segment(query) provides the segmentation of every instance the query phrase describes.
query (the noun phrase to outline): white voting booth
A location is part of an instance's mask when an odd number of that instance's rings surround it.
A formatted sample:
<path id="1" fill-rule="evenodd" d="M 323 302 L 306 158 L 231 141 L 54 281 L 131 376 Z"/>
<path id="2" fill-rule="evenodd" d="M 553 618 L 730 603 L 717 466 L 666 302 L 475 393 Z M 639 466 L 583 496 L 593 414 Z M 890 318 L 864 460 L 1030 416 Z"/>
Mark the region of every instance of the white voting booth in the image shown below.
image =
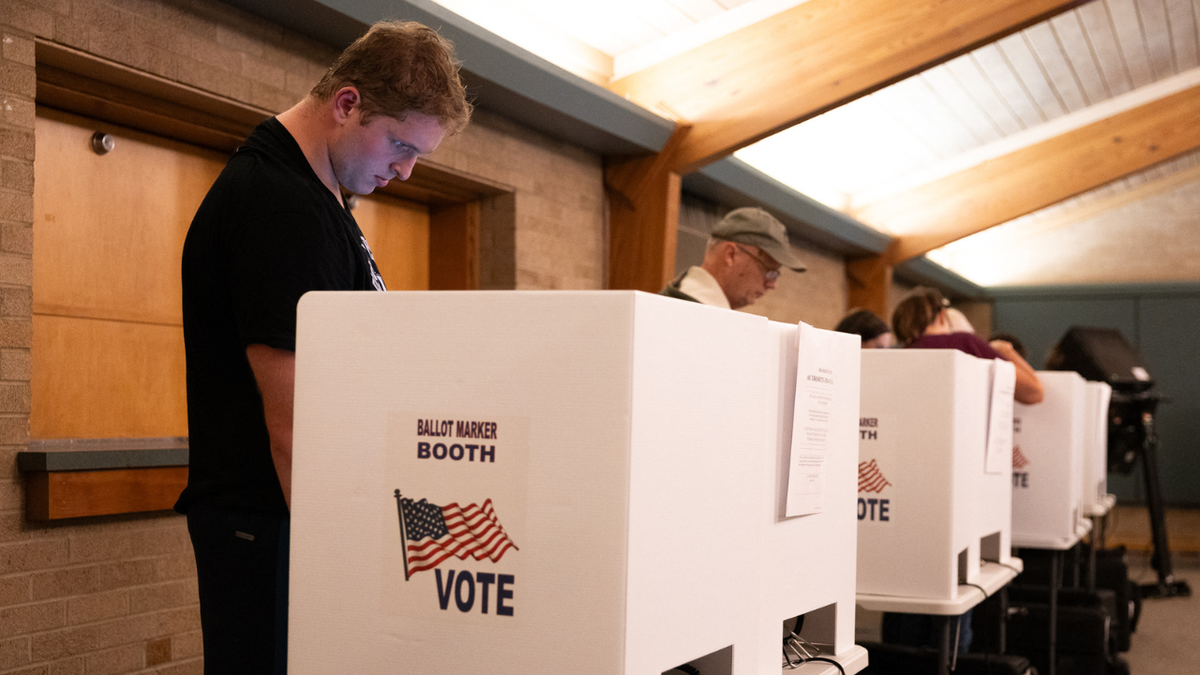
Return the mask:
<path id="1" fill-rule="evenodd" d="M 1088 389 L 1086 381 L 1077 373 L 1066 371 L 1041 371 L 1036 373 L 1044 386 L 1044 401 L 1035 405 L 1016 404 L 1014 414 L 1013 487 L 1013 542 L 1015 546 L 1056 550 L 1064 550 L 1073 546 L 1089 527 L 1083 512 L 1084 460 L 1088 421 Z"/>
<path id="2" fill-rule="evenodd" d="M 1109 417 L 1108 412 L 1112 394 L 1112 386 L 1105 382 L 1087 381 L 1087 417 L 1085 435 L 1083 478 L 1083 515 L 1090 517 L 1102 517 L 1115 505 L 1115 496 L 1107 493 L 1107 448 Z"/>
<path id="3" fill-rule="evenodd" d="M 855 673 L 866 665 L 865 650 L 853 645 L 855 481 L 858 366 L 858 340 L 822 331 L 807 334 L 820 348 L 798 357 L 799 329 L 752 316 L 640 293 L 558 292 L 311 293 L 299 303 L 290 574 L 289 667 L 293 674 L 414 672 L 429 673 L 657 673 L 702 658 L 705 673 L 780 673 L 782 622 L 805 613 L 804 634 Z M 805 445 L 791 456 L 798 364 Z M 786 489 L 811 514 L 789 518 Z"/>
<path id="4" fill-rule="evenodd" d="M 956 350 L 863 350 L 858 501 L 858 598 L 864 608 L 940 614 L 960 613 L 982 599 L 977 591 L 959 584 L 969 583 L 996 588 L 1016 573 L 1004 566 L 992 566 L 997 579 L 985 579 L 980 558 L 1020 567 L 1010 553 L 1012 392 L 1016 374 L 1011 364 L 980 359 Z M 963 599 L 964 588 L 974 600 Z"/>

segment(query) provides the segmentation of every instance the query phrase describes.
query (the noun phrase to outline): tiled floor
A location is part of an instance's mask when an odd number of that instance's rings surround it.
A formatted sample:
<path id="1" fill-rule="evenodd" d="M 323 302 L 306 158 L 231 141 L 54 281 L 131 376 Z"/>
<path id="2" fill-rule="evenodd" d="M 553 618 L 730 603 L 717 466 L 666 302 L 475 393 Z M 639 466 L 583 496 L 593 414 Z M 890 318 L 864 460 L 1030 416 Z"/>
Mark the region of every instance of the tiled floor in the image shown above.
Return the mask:
<path id="1" fill-rule="evenodd" d="M 1200 591 L 1200 509 L 1166 509 L 1167 535 L 1175 578 L 1187 581 L 1194 592 L 1190 598 L 1166 598 L 1145 600 L 1138 628 L 1131 638 L 1131 651 L 1121 655 L 1129 664 L 1132 675 L 1195 675 L 1200 673 L 1200 599 L 1195 593 Z M 1151 565 L 1152 537 L 1148 510 L 1143 506 L 1117 506 L 1110 514 L 1106 525 L 1107 547 L 1123 545 L 1130 551 L 1127 559 L 1131 579 L 1140 584 L 1154 583 L 1158 575 Z"/>
<path id="2" fill-rule="evenodd" d="M 1200 591 L 1200 553 L 1184 553 L 1173 556 L 1173 568 L 1176 578 L 1188 581 L 1194 593 L 1190 598 L 1170 598 L 1145 600 L 1137 631 L 1131 636 L 1131 650 L 1122 656 L 1130 664 L 1131 675 L 1194 675 L 1200 672 L 1200 599 L 1196 593 Z M 1150 566 L 1148 553 L 1131 552 L 1128 559 L 1131 578 L 1142 583 L 1150 583 L 1156 580 L 1156 573 Z"/>

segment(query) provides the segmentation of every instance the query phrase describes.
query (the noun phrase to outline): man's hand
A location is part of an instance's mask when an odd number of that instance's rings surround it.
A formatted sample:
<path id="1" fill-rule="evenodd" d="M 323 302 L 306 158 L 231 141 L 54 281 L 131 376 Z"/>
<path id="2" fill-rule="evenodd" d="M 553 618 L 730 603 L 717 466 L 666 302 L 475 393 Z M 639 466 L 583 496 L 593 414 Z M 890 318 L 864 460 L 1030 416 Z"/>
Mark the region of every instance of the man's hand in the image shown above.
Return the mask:
<path id="1" fill-rule="evenodd" d="M 262 344 L 251 344 L 245 350 L 262 397 L 265 420 L 270 440 L 271 455 L 287 505 L 290 511 L 295 358 L 295 352 L 273 348 Z"/>

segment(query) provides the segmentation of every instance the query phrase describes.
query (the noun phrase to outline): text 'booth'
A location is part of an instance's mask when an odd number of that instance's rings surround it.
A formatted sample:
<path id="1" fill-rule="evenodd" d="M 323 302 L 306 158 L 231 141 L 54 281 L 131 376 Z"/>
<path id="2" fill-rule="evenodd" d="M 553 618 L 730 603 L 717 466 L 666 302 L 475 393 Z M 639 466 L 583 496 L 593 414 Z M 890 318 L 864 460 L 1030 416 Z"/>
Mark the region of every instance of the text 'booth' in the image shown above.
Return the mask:
<path id="1" fill-rule="evenodd" d="M 859 383 L 858 339 L 819 331 L 819 352 L 808 357 L 798 349 L 802 330 L 753 316 L 634 292 L 550 292 L 311 293 L 300 302 L 297 348 L 289 663 L 292 673 L 369 672 L 468 672 L 482 665 L 489 673 L 656 673 L 702 658 L 725 663 L 724 672 L 779 673 L 782 626 L 786 619 L 805 613 L 804 633 L 854 672 L 865 666 L 865 651 L 853 645 L 855 488 Z M 791 456 L 798 369 L 815 377 L 802 381 L 804 464 Z M 788 517 L 788 491 L 799 485 L 783 474 L 804 476 L 801 498 L 809 515 Z"/>

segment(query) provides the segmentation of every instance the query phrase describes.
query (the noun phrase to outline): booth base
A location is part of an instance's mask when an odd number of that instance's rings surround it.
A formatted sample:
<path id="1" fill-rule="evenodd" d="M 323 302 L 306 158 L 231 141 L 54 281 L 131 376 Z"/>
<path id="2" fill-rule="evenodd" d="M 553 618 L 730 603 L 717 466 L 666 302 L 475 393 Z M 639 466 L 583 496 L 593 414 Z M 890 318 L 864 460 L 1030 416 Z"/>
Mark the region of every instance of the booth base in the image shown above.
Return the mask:
<path id="1" fill-rule="evenodd" d="M 1106 494 L 1098 503 L 1089 506 L 1085 515 L 1089 517 L 1103 517 L 1107 515 L 1116 504 L 1116 496 L 1112 494 Z"/>
<path id="2" fill-rule="evenodd" d="M 1014 533 L 1011 544 L 1015 548 L 1031 548 L 1047 550 L 1065 551 L 1073 547 L 1080 540 L 1080 536 L 1062 537 L 1041 537 L 1025 535 L 1018 536 Z"/>
<path id="3" fill-rule="evenodd" d="M 928 675 L 938 669 L 940 656 L 938 650 L 931 648 L 922 648 L 869 642 L 866 646 L 871 655 L 871 665 L 863 675 Z M 1025 657 L 1005 654 L 972 654 L 958 655 L 954 675 L 1026 675 L 1030 670 L 1030 662 Z"/>
<path id="4" fill-rule="evenodd" d="M 859 593 L 856 597 L 856 604 L 868 610 L 878 611 L 950 616 L 960 615 L 986 599 L 974 585 L 961 585 L 959 597 L 951 600 L 870 594 Z M 1012 581 L 1023 569 L 1023 561 L 1018 558 L 1012 558 L 1004 565 L 993 562 L 985 562 L 981 567 L 978 586 L 982 588 L 989 597 Z"/>
<path id="5" fill-rule="evenodd" d="M 1081 539 L 1092 531 L 1092 522 L 1089 520 L 1080 520 L 1076 526 L 1076 538 Z"/>

